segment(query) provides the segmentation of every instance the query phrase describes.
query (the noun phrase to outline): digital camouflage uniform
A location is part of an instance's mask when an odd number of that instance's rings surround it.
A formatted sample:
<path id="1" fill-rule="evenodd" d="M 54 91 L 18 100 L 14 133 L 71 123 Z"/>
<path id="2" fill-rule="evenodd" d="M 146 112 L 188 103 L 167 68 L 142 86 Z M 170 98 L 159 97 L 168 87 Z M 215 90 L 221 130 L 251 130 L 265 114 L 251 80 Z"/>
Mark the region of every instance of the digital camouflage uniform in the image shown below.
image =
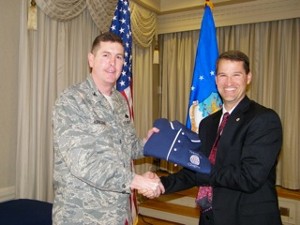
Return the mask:
<path id="1" fill-rule="evenodd" d="M 126 218 L 131 223 L 130 203 L 129 199 L 130 189 L 130 184 L 133 180 L 134 174 L 131 169 L 131 160 L 142 155 L 143 144 L 141 140 L 137 138 L 133 124 L 131 121 L 127 104 L 124 98 L 117 90 L 113 89 L 112 94 L 113 109 L 107 100 L 98 90 L 91 76 L 90 76 L 83 82 L 73 86 L 64 91 L 56 103 L 53 114 L 55 163 L 54 168 L 54 181 L 55 197 L 53 207 L 53 224 L 76 225 L 94 225 L 98 224 L 117 225 L 123 225 Z"/>

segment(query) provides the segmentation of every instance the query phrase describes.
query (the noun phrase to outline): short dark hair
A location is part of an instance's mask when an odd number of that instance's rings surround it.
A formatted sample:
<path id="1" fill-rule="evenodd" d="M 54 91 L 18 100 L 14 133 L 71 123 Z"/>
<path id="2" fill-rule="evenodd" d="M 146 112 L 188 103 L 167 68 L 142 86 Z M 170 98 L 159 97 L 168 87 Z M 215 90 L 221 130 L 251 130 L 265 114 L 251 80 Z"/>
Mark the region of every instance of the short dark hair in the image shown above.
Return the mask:
<path id="1" fill-rule="evenodd" d="M 101 42 L 115 42 L 120 43 L 123 47 L 123 42 L 121 38 L 117 35 L 111 32 L 104 32 L 99 35 L 94 39 L 91 50 L 92 53 L 96 53 L 95 52 L 99 47 Z"/>
<path id="2" fill-rule="evenodd" d="M 248 56 L 244 53 L 238 50 L 230 50 L 221 54 L 218 58 L 216 65 L 216 71 L 218 71 L 218 67 L 219 61 L 223 59 L 233 61 L 241 61 L 243 62 L 243 66 L 245 70 L 245 71 L 247 75 L 250 71 L 250 64 Z"/>

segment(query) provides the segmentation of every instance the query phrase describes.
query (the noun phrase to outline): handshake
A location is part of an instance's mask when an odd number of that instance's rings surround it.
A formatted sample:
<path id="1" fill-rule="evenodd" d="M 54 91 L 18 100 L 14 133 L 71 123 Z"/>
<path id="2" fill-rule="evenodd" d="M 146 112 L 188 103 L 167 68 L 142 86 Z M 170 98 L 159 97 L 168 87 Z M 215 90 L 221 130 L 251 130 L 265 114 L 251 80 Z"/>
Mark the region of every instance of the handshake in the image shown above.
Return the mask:
<path id="1" fill-rule="evenodd" d="M 146 197 L 152 199 L 158 197 L 165 192 L 165 190 L 163 185 L 161 182 L 159 177 L 154 173 L 149 171 L 141 175 L 136 174 L 130 186 L 132 189 L 136 189 L 137 190 L 139 194 L 141 194 Z"/>

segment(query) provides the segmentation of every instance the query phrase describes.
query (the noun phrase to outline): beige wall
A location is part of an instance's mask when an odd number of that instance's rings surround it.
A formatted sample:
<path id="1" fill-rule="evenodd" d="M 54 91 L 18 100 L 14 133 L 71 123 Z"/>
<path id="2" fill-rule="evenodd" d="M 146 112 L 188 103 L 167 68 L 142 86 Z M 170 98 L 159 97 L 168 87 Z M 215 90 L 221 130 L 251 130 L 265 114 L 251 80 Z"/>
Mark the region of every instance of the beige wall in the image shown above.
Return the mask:
<path id="1" fill-rule="evenodd" d="M 0 66 L 1 70 L 0 75 L 0 193 L 12 188 L 15 186 L 16 157 L 17 135 L 17 127 L 18 83 L 18 58 L 19 44 L 20 12 L 21 0 L 15 0 L 3 1 L 0 1 Z"/>

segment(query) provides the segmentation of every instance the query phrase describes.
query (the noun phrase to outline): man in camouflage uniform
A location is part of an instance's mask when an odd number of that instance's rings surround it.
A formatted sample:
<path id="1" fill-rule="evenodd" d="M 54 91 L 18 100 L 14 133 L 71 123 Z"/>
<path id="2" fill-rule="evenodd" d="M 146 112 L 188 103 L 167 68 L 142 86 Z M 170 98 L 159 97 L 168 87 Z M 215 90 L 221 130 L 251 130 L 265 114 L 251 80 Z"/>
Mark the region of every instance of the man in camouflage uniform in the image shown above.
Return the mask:
<path id="1" fill-rule="evenodd" d="M 152 190 L 153 198 L 165 190 L 158 179 L 152 179 L 143 177 L 132 172 L 132 160 L 143 155 L 143 148 L 144 142 L 137 137 L 131 120 L 127 103 L 123 97 L 114 87 L 122 71 L 124 50 L 121 38 L 111 33 L 105 33 L 98 36 L 93 43 L 92 50 L 88 57 L 91 74 L 86 80 L 65 90 L 58 99 L 55 105 L 53 116 L 55 161 L 54 170 L 54 181 L 55 197 L 53 207 L 53 224 L 76 225 L 98 225 L 102 224 L 117 225 L 132 224 L 129 196 L 132 189 Z M 148 133 L 147 140 L 156 129 L 152 128 Z"/>

